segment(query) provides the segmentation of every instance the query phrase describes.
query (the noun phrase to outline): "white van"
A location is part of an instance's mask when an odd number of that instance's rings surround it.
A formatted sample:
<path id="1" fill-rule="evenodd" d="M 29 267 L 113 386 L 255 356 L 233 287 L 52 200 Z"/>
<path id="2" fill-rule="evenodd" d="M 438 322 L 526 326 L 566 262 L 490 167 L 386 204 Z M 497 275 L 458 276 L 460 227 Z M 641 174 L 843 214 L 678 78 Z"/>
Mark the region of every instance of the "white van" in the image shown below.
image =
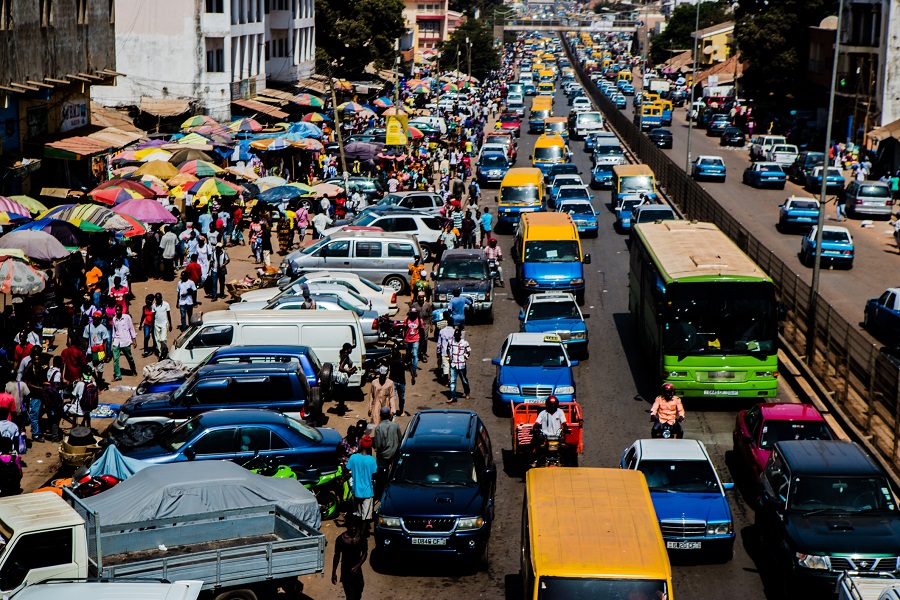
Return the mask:
<path id="1" fill-rule="evenodd" d="M 355 375 L 350 376 L 349 386 L 358 387 L 362 385 L 362 368 L 365 357 L 365 346 L 362 328 L 357 315 L 350 311 L 236 311 L 222 310 L 203 314 L 199 320 L 177 338 L 170 351 L 169 358 L 179 361 L 189 368 L 193 368 L 216 350 L 226 346 L 265 345 L 303 345 L 311 347 L 322 362 L 330 362 L 334 365 L 340 364 L 339 352 L 344 343 L 350 343 L 353 347 L 350 358 L 359 369 Z"/>

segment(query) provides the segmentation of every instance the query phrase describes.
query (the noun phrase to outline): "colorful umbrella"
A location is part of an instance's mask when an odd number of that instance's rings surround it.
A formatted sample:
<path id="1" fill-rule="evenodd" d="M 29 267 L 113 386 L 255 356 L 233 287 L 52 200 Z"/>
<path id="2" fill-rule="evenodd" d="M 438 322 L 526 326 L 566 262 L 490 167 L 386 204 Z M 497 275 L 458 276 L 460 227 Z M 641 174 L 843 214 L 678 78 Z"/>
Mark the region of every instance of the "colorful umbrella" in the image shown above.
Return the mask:
<path id="1" fill-rule="evenodd" d="M 307 114 L 302 117 L 301 121 L 306 122 L 316 123 L 326 121 L 329 119 L 324 115 L 317 112 L 313 112 L 308 114 Z"/>
<path id="2" fill-rule="evenodd" d="M 112 170 L 112 174 L 117 177 L 120 177 L 132 173 L 138 169 L 138 167 L 134 165 L 126 166 Z"/>
<path id="3" fill-rule="evenodd" d="M 188 161 L 200 160 L 210 162 L 214 159 L 202 150 L 192 149 L 184 149 L 175 151 L 169 161 L 171 163 L 179 166 Z"/>
<path id="4" fill-rule="evenodd" d="M 150 189 L 156 197 L 164 197 L 168 194 L 169 186 L 164 182 L 158 178 L 152 175 L 145 175 L 140 178 L 141 184 L 144 185 Z"/>
<path id="5" fill-rule="evenodd" d="M 408 134 L 411 139 L 422 139 L 424 136 L 423 132 L 417 128 L 413 126 L 408 126 Z"/>
<path id="6" fill-rule="evenodd" d="M 444 92 L 458 92 L 459 88 L 457 84 L 451 83 L 446 83 L 440 88 Z"/>
<path id="7" fill-rule="evenodd" d="M 213 196 L 235 196 L 242 190 L 239 186 L 218 178 L 211 178 L 200 179 L 186 190 L 199 198 L 207 198 Z"/>
<path id="8" fill-rule="evenodd" d="M 86 245 L 87 239 L 84 232 L 70 222 L 50 218 L 46 218 L 29 222 L 12 231 L 27 231 L 31 230 L 45 232 L 52 236 L 64 246 L 71 248 L 75 248 Z"/>
<path id="9" fill-rule="evenodd" d="M 118 215 L 129 223 L 130 227 L 122 232 L 123 237 L 128 238 L 143 235 L 148 231 L 146 225 L 128 214 L 123 213 Z"/>
<path id="10" fill-rule="evenodd" d="M 139 150 L 147 148 L 160 147 L 165 145 L 168 143 L 166 140 L 157 138 L 158 139 L 152 139 L 142 143 L 138 144 L 137 149 Z"/>
<path id="11" fill-rule="evenodd" d="M 269 189 L 258 194 L 257 198 L 261 201 L 269 203 L 278 203 L 283 201 L 287 201 L 309 195 L 307 192 L 291 185 L 285 185 Z"/>
<path id="12" fill-rule="evenodd" d="M 28 209 L 34 215 L 47 210 L 47 207 L 37 200 L 26 195 L 15 195 L 9 197 Z"/>
<path id="13" fill-rule="evenodd" d="M 314 186 L 313 187 L 317 196 L 325 196 L 323 195 L 335 196 L 340 193 L 344 191 L 342 187 L 335 185 L 327 183 L 321 183 Z"/>
<path id="14" fill-rule="evenodd" d="M 293 182 L 286 185 L 294 187 L 300 190 L 306 195 L 315 195 L 316 191 L 313 187 L 301 182 Z"/>
<path id="15" fill-rule="evenodd" d="M 246 179 L 250 181 L 257 181 L 259 177 L 252 167 L 246 166 L 229 166 L 224 169 L 225 172 L 240 178 Z"/>
<path id="16" fill-rule="evenodd" d="M 201 144 L 206 145 L 210 144 L 211 139 L 195 132 L 192 132 L 187 135 L 180 138 L 175 142 L 180 145 L 197 144 Z"/>
<path id="17" fill-rule="evenodd" d="M 365 107 L 355 102 L 345 102 L 341 104 L 336 109 L 341 112 L 359 112 L 365 110 Z"/>
<path id="18" fill-rule="evenodd" d="M 41 215 L 39 219 L 52 218 L 67 221 L 88 232 L 97 231 L 97 226 L 104 231 L 124 231 L 133 226 L 120 215 L 108 208 L 93 204 L 67 204 L 52 208 Z"/>
<path id="19" fill-rule="evenodd" d="M 118 163 L 133 162 L 139 160 L 135 158 L 135 151 L 122 151 L 112 158 L 112 163 Z"/>
<path id="20" fill-rule="evenodd" d="M 156 200 L 142 199 L 137 199 L 124 202 L 113 209 L 116 213 L 128 215 L 144 223 L 152 224 L 159 223 L 173 223 L 178 222 L 176 218 Z"/>
<path id="21" fill-rule="evenodd" d="M 300 94 L 294 97 L 293 102 L 300 106 L 304 106 L 316 108 L 320 108 L 324 107 L 324 102 L 319 98 L 306 93 Z"/>
<path id="22" fill-rule="evenodd" d="M 187 119 L 181 124 L 181 128 L 184 129 L 195 127 L 207 124 L 218 125 L 218 122 L 208 116 L 204 115 L 197 115 Z"/>
<path id="23" fill-rule="evenodd" d="M 393 106 L 393 102 L 389 98 L 385 97 L 380 97 L 375 99 L 372 103 L 375 106 L 381 108 L 387 108 Z"/>
<path id="24" fill-rule="evenodd" d="M 258 132 L 263 129 L 262 125 L 254 119 L 250 118 L 242 118 L 231 123 L 228 127 L 229 130 L 233 132 Z"/>
<path id="25" fill-rule="evenodd" d="M 0 247 L 7 248 L 14 248 L 22 250 L 26 256 L 34 260 L 49 262 L 69 256 L 71 252 L 52 235 L 41 230 L 25 230 L 21 231 L 14 231 L 0 237 Z"/>
<path id="26" fill-rule="evenodd" d="M 190 160 L 179 165 L 179 171 L 183 173 L 189 173 L 199 177 L 210 177 L 222 172 L 223 170 L 219 167 L 209 162 L 201 160 Z"/>
<path id="27" fill-rule="evenodd" d="M 292 144 L 302 149 L 310 151 L 315 151 L 320 152 L 324 150 L 324 145 L 321 141 L 311 138 L 307 138 L 299 141 L 292 142 Z"/>
<path id="28" fill-rule="evenodd" d="M 272 151 L 283 150 L 291 147 L 291 142 L 282 137 L 276 137 L 278 138 L 273 138 L 261 140 L 257 140 L 250 143 L 251 148 L 263 151 Z"/>
<path id="29" fill-rule="evenodd" d="M 100 190 L 111 187 L 118 187 L 130 189 L 139 193 L 146 193 L 146 188 L 140 183 L 134 180 L 122 178 L 116 178 L 101 183 L 95 187 L 92 191 L 87 194 L 89 196 L 93 193 Z"/>
<path id="30" fill-rule="evenodd" d="M 140 176 L 151 175 L 161 180 L 166 181 L 170 179 L 179 173 L 178 168 L 170 162 L 161 160 L 154 160 L 145 163 L 135 171 L 135 174 Z"/>
<path id="31" fill-rule="evenodd" d="M 151 147 L 143 149 L 134 152 L 134 160 L 138 161 L 147 162 L 147 157 L 153 157 L 148 160 L 167 160 L 171 156 L 171 152 L 159 148 Z"/>
<path id="32" fill-rule="evenodd" d="M 113 186 L 107 187 L 100 190 L 94 190 L 88 197 L 93 200 L 111 206 L 115 205 L 130 199 L 139 198 L 147 198 L 151 197 L 155 194 L 149 187 L 139 184 L 144 188 L 145 192 L 139 192 L 129 188 Z"/>
<path id="33" fill-rule="evenodd" d="M 334 80 L 333 86 L 336 90 L 348 92 L 353 90 L 353 84 L 346 80 L 340 79 L 342 80 Z"/>
<path id="34" fill-rule="evenodd" d="M 407 116 L 408 114 L 407 112 L 395 106 L 392 106 L 384 111 L 382 114 L 385 116 Z"/>
<path id="35" fill-rule="evenodd" d="M 12 214 L 20 215 L 24 217 L 31 217 L 31 211 L 26 207 L 15 200 L 5 197 L 0 197 L 0 211 Z"/>
<path id="36" fill-rule="evenodd" d="M 187 184 L 192 184 L 198 180 L 198 178 L 192 174 L 188 173 L 180 172 L 179 174 L 172 178 L 168 180 L 167 185 L 171 188 L 182 185 Z"/>
<path id="37" fill-rule="evenodd" d="M 287 181 L 283 178 L 276 176 L 266 176 L 268 177 L 263 177 L 254 182 L 260 190 L 265 190 L 270 189 L 274 187 L 286 185 Z"/>
<path id="38" fill-rule="evenodd" d="M 15 213 L 0 212 L 0 225 L 7 225 L 16 224 L 28 221 L 30 217 L 26 217 Z"/>
<path id="39" fill-rule="evenodd" d="M 415 83 L 410 82 L 409 88 L 412 93 L 417 94 L 426 94 L 430 92 L 430 85 L 423 81 L 418 81 Z"/>
<path id="40" fill-rule="evenodd" d="M 0 292 L 7 294 L 30 295 L 42 291 L 46 285 L 46 276 L 42 271 L 33 267 L 25 260 L 9 256 L 0 263 Z"/>

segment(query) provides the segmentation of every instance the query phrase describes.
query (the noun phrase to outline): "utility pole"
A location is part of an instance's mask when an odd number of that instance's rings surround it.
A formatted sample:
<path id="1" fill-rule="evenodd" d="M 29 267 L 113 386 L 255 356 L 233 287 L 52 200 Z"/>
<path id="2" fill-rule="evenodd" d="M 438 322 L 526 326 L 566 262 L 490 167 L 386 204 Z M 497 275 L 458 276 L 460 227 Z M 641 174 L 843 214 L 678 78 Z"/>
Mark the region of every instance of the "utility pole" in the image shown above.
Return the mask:
<path id="1" fill-rule="evenodd" d="M 471 52 L 472 44 L 469 40 L 468 36 L 466 37 L 467 57 L 467 77 L 471 77 Z"/>
<path id="2" fill-rule="evenodd" d="M 399 102 L 399 67 L 401 59 L 399 51 L 399 38 L 395 40 L 394 47 L 395 53 L 396 53 L 394 69 L 394 106 L 397 107 Z"/>
<path id="3" fill-rule="evenodd" d="M 694 33 L 693 56 L 692 66 L 690 103 L 688 109 L 688 132 L 685 171 L 690 173 L 690 169 L 692 154 L 692 145 L 693 119 L 690 114 L 694 109 L 694 94 L 696 86 L 696 73 L 698 42 L 700 0 L 696 0 L 695 29 Z"/>
<path id="4" fill-rule="evenodd" d="M 341 117 L 339 114 L 334 83 L 334 77 L 330 75 L 329 78 L 331 96 L 335 119 L 335 125 L 338 141 L 344 184 L 344 191 L 347 192 L 349 175 L 347 165 L 344 149 L 343 138 L 341 128 Z"/>
<path id="5" fill-rule="evenodd" d="M 826 202 L 828 157 L 831 145 L 832 127 L 837 76 L 840 51 L 840 38 L 844 0 L 839 0 L 838 22 L 836 27 L 830 90 L 824 152 L 825 160 L 823 167 L 820 195 L 820 204 L 816 228 L 814 262 L 809 302 L 808 324 L 806 335 L 806 360 L 808 366 L 814 362 L 816 339 L 818 291 L 820 278 L 821 254 Z"/>

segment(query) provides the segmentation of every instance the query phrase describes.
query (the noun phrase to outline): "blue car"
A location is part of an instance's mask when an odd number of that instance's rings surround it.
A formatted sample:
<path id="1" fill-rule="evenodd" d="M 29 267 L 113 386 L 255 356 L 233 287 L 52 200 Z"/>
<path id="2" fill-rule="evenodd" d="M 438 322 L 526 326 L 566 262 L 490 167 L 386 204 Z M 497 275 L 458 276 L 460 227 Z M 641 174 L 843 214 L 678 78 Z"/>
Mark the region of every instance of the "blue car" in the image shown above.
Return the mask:
<path id="1" fill-rule="evenodd" d="M 840 169 L 835 167 L 828 167 L 826 176 L 826 193 L 839 193 L 844 189 L 845 181 Z M 809 191 L 818 193 L 821 189 L 822 183 L 822 175 L 823 167 L 815 166 L 807 177 L 806 186 Z"/>
<path id="2" fill-rule="evenodd" d="M 718 561 L 732 559 L 735 537 L 732 514 L 724 492 L 733 489 L 733 484 L 721 482 L 702 442 L 688 439 L 646 439 L 637 441 L 622 454 L 621 468 L 641 471 L 645 476 L 667 550 L 681 557 L 703 556 Z"/>
<path id="3" fill-rule="evenodd" d="M 570 360 L 560 337 L 554 334 L 526 333 L 512 333 L 504 342 L 497 358 L 492 359 L 492 364 L 496 366 L 496 374 L 493 384 L 492 394 L 495 411 L 501 413 L 509 410 L 512 405 L 524 403 L 543 404 L 549 395 L 554 395 L 563 403 L 575 401 L 575 385 L 572 368 L 578 364 L 578 360 Z"/>
<path id="4" fill-rule="evenodd" d="M 817 224 L 820 207 L 819 201 L 813 198 L 799 198 L 791 197 L 786 200 L 785 203 L 779 206 L 779 215 L 778 228 L 782 231 L 786 231 L 792 229 L 807 229 Z"/>
<path id="5" fill-rule="evenodd" d="M 590 201 L 586 199 L 558 199 L 556 202 L 556 211 L 561 212 L 568 213 L 572 218 L 581 237 L 597 237 L 599 232 L 599 227 L 598 218 Z"/>
<path id="6" fill-rule="evenodd" d="M 616 108 L 621 109 L 627 109 L 627 98 L 621 94 L 616 94 L 613 98 Z"/>
<path id="7" fill-rule="evenodd" d="M 497 153 L 488 153 L 482 155 L 476 164 L 476 174 L 479 185 L 486 186 L 489 184 L 495 184 L 499 185 L 509 169 L 510 165 L 505 155 Z"/>
<path id="8" fill-rule="evenodd" d="M 724 182 L 726 178 L 726 166 L 723 159 L 717 156 L 700 155 L 691 164 L 691 177 L 698 181 L 702 179 L 715 180 Z"/>
<path id="9" fill-rule="evenodd" d="M 555 206 L 552 203 L 558 194 L 561 187 L 565 185 L 575 185 L 582 186 L 583 182 L 579 174 L 562 174 L 551 177 L 552 179 L 548 178 L 545 180 L 550 182 L 549 192 L 547 196 L 547 201 L 551 206 Z"/>
<path id="10" fill-rule="evenodd" d="M 621 93 L 625 95 L 634 95 L 635 91 L 634 85 L 630 82 L 621 81 L 618 85 L 618 88 Z"/>
<path id="11" fill-rule="evenodd" d="M 854 256 L 854 245 L 852 237 L 847 228 L 838 226 L 824 226 L 822 233 L 822 241 L 821 260 L 823 264 L 843 266 L 848 269 L 852 268 Z M 814 264 L 817 226 L 813 226 L 810 230 L 801 240 L 801 249 L 799 255 L 802 263 L 811 268 Z"/>
<path id="12" fill-rule="evenodd" d="M 613 179 L 613 169 L 614 165 L 610 164 L 597 164 L 592 168 L 591 175 L 591 187 L 594 189 L 606 189 L 611 188 Z"/>
<path id="13" fill-rule="evenodd" d="M 588 331 L 585 321 L 590 315 L 582 313 L 573 295 L 568 293 L 552 292 L 544 292 L 531 295 L 524 309 L 519 311 L 520 332 L 548 334 L 557 334 L 565 346 L 569 355 L 587 359 L 589 352 L 589 340 Z"/>
<path id="14" fill-rule="evenodd" d="M 744 184 L 757 188 L 770 187 L 783 190 L 786 184 L 786 174 L 778 163 L 770 162 L 757 162 L 745 169 L 742 180 Z"/>
<path id="15" fill-rule="evenodd" d="M 634 208 L 643 201 L 639 198 L 625 197 L 616 206 L 614 210 L 615 216 L 615 221 L 614 225 L 617 231 L 621 233 L 625 233 L 629 232 L 631 228 Z"/>
<path id="16" fill-rule="evenodd" d="M 120 449 L 125 456 L 154 464 L 165 464 L 198 460 L 227 460 L 243 465 L 256 455 L 277 457 L 277 462 L 300 472 L 338 464 L 338 450 L 343 436 L 332 428 L 315 428 L 293 418 L 274 411 L 247 409 L 227 409 L 203 413 L 177 426 L 163 429 L 150 444 L 131 449 Z"/>

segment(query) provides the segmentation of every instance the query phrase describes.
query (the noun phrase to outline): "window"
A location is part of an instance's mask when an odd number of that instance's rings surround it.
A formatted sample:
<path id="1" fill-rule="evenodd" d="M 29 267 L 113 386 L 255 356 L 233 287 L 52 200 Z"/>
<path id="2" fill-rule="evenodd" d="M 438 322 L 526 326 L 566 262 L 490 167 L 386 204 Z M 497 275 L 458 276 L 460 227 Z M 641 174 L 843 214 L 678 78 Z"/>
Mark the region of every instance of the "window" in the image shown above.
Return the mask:
<path id="1" fill-rule="evenodd" d="M 383 227 L 385 231 L 402 232 L 413 232 L 417 231 L 416 221 L 412 218 L 396 218 L 394 219 L 385 219 L 376 223 L 377 226 Z"/>
<path id="2" fill-rule="evenodd" d="M 206 46 L 206 68 L 207 72 L 225 72 L 224 49 L 224 38 L 206 38 L 205 42 Z"/>
<path id="3" fill-rule="evenodd" d="M 236 429 L 221 429 L 206 432 L 192 447 L 195 453 L 199 455 L 222 454 L 234 453 L 234 440 Z"/>
<path id="4" fill-rule="evenodd" d="M 340 240 L 323 247 L 321 251 L 321 256 L 326 257 L 349 257 L 350 245 L 350 240 Z"/>
<path id="5" fill-rule="evenodd" d="M 77 15 L 76 13 L 77 24 L 82 25 L 88 25 L 88 9 L 87 4 L 88 0 L 77 0 L 76 9 Z"/>
<path id="6" fill-rule="evenodd" d="M 5 590 L 12 590 L 21 584 L 30 570 L 68 564 L 73 562 L 73 542 L 71 529 L 56 530 L 40 532 L 24 535 L 18 540 L 10 552 L 0 574 L 0 586 Z"/>
<path id="7" fill-rule="evenodd" d="M 271 433 L 269 429 L 260 427 L 244 427 L 240 430 L 239 447 L 238 452 L 258 452 L 267 451 L 271 449 L 270 437 Z"/>
<path id="8" fill-rule="evenodd" d="M 356 241 L 356 252 L 355 256 L 358 258 L 381 258 L 382 254 L 382 244 L 379 242 L 370 242 Z"/>
<path id="9" fill-rule="evenodd" d="M 224 13 L 224 5 L 223 0 L 206 0 L 206 13 Z"/>
<path id="10" fill-rule="evenodd" d="M 40 0 L 40 19 L 41 27 L 48 27 L 53 25 L 53 21 L 52 0 Z"/>
<path id="11" fill-rule="evenodd" d="M 293 388 L 290 375 L 273 375 L 261 377 L 232 377 L 228 389 L 228 393 L 232 403 L 238 404 L 243 403 L 258 403 L 262 397 L 267 402 L 281 402 L 291 400 L 294 396 Z"/>
<path id="12" fill-rule="evenodd" d="M 415 254 L 414 248 L 411 244 L 399 243 L 388 243 L 388 257 L 413 257 Z"/>
<path id="13" fill-rule="evenodd" d="M 191 341 L 192 348 L 217 348 L 231 345 L 233 337 L 233 326 L 229 325 L 216 325 L 203 328 Z"/>

